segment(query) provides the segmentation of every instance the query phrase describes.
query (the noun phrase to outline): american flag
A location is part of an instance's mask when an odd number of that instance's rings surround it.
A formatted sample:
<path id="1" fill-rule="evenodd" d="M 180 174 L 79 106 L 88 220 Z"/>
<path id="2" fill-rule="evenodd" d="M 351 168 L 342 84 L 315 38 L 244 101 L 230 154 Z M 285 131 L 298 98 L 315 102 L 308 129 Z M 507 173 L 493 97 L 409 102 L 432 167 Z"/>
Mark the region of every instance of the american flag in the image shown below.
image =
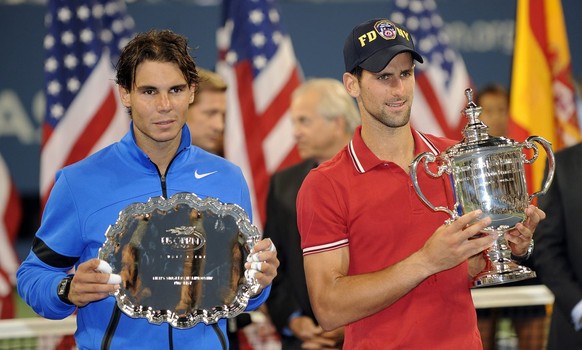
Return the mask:
<path id="1" fill-rule="evenodd" d="M 302 77 L 294 52 L 291 40 L 283 28 L 275 1 L 271 0 L 223 0 L 223 22 L 217 33 L 217 42 L 220 55 L 217 70 L 226 80 L 229 86 L 227 91 L 228 97 L 225 137 L 225 156 L 242 168 L 253 196 L 253 213 L 255 224 L 261 226 L 265 216 L 265 205 L 270 175 L 277 170 L 299 161 L 292 133 L 291 121 L 288 115 L 291 93 L 300 84 Z"/>
<path id="2" fill-rule="evenodd" d="M 45 20 L 48 31 L 44 41 L 44 47 L 46 51 L 45 75 L 46 112 L 42 134 L 40 188 L 42 203 L 45 203 L 53 184 L 56 171 L 65 166 L 80 160 L 119 139 L 128 130 L 129 120 L 127 113 L 119 101 L 115 86 L 114 65 L 121 49 L 130 38 L 134 24 L 133 20 L 126 12 L 124 0 L 50 0 L 48 4 L 48 10 Z"/>
<path id="3" fill-rule="evenodd" d="M 22 212 L 20 199 L 6 163 L 0 153 L 0 255 L 0 319 L 14 317 L 14 304 L 12 298 L 13 287 L 16 281 L 15 276 L 16 271 L 19 265 L 19 261 L 15 249 L 15 242 L 21 219 Z"/>
<path id="4" fill-rule="evenodd" d="M 397 0 L 391 19 L 395 22 L 403 25 L 411 32 L 417 50 L 426 61 L 422 64 L 417 64 L 415 100 L 413 104 L 411 122 L 416 129 L 429 133 L 459 140 L 462 135 L 461 131 L 466 122 L 461 117 L 460 112 L 466 107 L 467 103 L 464 91 L 472 85 L 462 57 L 450 45 L 448 37 L 444 29 L 444 21 L 438 13 L 435 0 Z"/>

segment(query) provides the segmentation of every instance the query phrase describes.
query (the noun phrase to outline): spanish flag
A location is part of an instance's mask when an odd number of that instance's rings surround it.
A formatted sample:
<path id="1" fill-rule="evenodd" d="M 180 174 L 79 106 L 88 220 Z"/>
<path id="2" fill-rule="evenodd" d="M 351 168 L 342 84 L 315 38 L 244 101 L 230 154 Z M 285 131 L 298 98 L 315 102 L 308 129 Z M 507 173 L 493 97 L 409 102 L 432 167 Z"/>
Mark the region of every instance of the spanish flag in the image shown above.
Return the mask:
<path id="1" fill-rule="evenodd" d="M 580 131 L 577 120 L 575 91 L 571 73 L 571 61 L 567 34 L 560 0 L 517 0 L 517 8 L 515 41 L 510 96 L 510 114 L 511 118 L 510 137 L 522 143 L 530 134 L 540 136 L 551 142 L 554 151 L 573 144 L 580 140 Z M 526 169 L 531 168 L 528 182 L 531 188 L 538 190 L 541 186 L 545 164 L 545 153 L 540 146 L 539 159 L 530 166 L 526 165 Z"/>

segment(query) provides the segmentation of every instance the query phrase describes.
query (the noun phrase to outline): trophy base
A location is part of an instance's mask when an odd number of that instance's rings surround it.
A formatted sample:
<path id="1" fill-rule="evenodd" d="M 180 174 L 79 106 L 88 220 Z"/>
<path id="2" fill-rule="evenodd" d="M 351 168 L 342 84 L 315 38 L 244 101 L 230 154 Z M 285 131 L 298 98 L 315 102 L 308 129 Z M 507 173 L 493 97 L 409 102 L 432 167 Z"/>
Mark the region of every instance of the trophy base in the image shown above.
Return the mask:
<path id="1" fill-rule="evenodd" d="M 511 260 L 506 261 L 493 263 L 491 269 L 480 273 L 472 280 L 472 287 L 475 288 L 496 285 L 513 282 L 524 280 L 536 277 L 536 273 L 527 267 L 519 265 Z"/>

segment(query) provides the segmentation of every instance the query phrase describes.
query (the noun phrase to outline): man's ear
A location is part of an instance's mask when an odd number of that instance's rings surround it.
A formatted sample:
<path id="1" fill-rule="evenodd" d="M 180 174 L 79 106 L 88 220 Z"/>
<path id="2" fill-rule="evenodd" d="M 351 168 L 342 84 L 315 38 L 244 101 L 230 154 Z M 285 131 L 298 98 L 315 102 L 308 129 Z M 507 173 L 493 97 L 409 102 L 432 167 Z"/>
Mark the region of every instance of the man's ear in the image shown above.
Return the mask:
<path id="1" fill-rule="evenodd" d="M 194 100 L 195 96 L 196 88 L 196 84 L 192 84 L 191 86 L 190 84 L 190 93 L 189 104 L 192 104 Z"/>
<path id="2" fill-rule="evenodd" d="M 351 73 L 345 72 L 343 75 L 343 80 L 344 86 L 349 95 L 355 98 L 359 97 L 360 91 L 360 87 L 358 82 L 358 78 L 352 74 Z"/>
<path id="3" fill-rule="evenodd" d="M 126 89 L 120 85 L 118 85 L 118 90 L 122 104 L 127 108 L 130 108 L 131 105 L 130 100 L 130 92 Z"/>

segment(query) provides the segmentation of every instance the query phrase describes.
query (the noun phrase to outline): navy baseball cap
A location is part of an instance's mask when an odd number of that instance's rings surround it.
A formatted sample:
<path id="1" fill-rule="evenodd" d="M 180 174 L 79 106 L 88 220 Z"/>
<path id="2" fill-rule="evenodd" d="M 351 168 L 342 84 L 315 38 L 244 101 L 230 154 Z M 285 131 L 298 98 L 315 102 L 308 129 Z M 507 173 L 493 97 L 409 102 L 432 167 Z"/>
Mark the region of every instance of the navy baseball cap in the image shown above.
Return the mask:
<path id="1" fill-rule="evenodd" d="M 416 61 L 423 63 L 423 58 L 415 49 L 411 35 L 404 27 L 398 25 L 387 19 L 379 18 L 367 21 L 360 24 L 354 28 L 347 38 L 344 45 L 344 55 L 345 71 L 350 72 L 358 66 L 364 69 L 375 73 L 381 71 L 398 54 L 404 52 L 410 52 Z"/>

